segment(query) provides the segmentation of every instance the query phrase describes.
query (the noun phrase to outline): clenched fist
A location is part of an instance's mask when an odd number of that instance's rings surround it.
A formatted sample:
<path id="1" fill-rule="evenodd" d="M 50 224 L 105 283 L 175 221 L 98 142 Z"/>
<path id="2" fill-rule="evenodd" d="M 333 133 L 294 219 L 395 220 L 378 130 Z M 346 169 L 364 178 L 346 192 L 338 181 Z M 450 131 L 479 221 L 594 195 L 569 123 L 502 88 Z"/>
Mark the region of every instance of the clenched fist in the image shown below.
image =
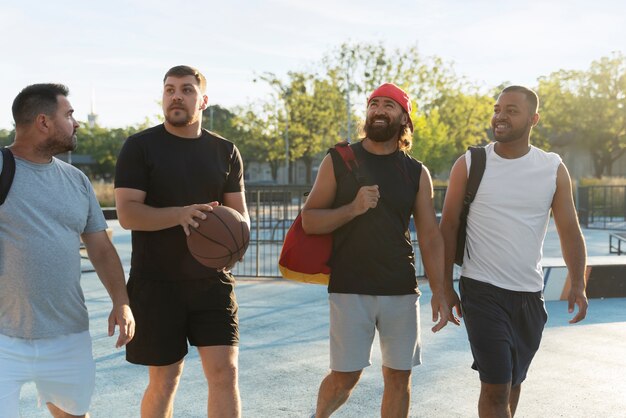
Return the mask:
<path id="1" fill-rule="evenodd" d="M 356 197 L 352 203 L 355 216 L 358 216 L 364 213 L 371 208 L 375 208 L 377 206 L 380 196 L 379 188 L 376 184 L 371 186 L 362 186 L 359 190 Z"/>

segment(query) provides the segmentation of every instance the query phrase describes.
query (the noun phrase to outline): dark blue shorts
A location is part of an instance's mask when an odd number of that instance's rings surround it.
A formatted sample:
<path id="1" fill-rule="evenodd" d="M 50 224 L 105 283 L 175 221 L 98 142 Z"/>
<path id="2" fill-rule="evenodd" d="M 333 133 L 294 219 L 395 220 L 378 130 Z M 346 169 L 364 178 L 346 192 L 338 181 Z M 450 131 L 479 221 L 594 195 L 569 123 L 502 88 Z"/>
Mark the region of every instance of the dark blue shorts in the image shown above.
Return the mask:
<path id="1" fill-rule="evenodd" d="M 492 285 L 465 277 L 461 277 L 460 284 L 461 303 L 464 321 L 474 360 L 472 368 L 478 371 L 482 382 L 490 384 L 505 384 L 510 382 L 514 386 L 521 384 L 524 380 L 531 362 L 539 347 L 547 316 L 542 292 L 522 292 L 506 290 Z"/>

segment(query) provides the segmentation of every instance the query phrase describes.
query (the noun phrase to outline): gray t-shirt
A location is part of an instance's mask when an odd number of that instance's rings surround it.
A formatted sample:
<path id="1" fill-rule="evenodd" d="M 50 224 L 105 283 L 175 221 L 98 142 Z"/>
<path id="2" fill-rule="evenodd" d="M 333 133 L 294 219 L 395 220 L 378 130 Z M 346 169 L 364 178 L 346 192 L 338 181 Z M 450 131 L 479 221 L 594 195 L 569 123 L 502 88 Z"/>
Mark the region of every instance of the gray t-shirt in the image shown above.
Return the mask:
<path id="1" fill-rule="evenodd" d="M 0 333 L 13 337 L 33 339 L 54 337 L 88 330 L 88 315 L 80 282 L 80 234 L 105 230 L 107 225 L 88 178 L 78 169 L 55 158 L 50 163 L 36 164 L 16 157 L 16 171 L 13 183 L 5 203 L 0 206 Z"/>

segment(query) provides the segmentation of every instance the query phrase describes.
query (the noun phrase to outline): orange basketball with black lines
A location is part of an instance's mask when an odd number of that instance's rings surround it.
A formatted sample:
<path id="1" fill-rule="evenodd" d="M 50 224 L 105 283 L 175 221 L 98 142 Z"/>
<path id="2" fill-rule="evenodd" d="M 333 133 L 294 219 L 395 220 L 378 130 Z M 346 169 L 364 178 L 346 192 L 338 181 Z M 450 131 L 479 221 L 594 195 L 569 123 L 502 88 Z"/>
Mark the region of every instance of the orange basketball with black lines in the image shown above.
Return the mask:
<path id="1" fill-rule="evenodd" d="M 187 245 L 194 258 L 204 266 L 217 269 L 232 268 L 237 261 L 241 260 L 248 246 L 250 233 L 249 227 L 244 218 L 238 211 L 226 206 L 215 206 L 211 212 L 205 212 L 206 216 L 205 220 L 198 219 L 199 226 L 196 228 L 190 227 L 190 234 L 187 238 Z"/>

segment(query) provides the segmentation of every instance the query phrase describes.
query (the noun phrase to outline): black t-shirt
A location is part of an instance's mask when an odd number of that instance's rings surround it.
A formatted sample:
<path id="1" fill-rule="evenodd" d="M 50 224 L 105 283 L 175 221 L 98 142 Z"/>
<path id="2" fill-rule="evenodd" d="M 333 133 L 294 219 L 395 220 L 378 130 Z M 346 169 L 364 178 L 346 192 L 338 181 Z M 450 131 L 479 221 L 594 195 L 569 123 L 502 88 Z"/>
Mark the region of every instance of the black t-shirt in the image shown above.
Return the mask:
<path id="1" fill-rule="evenodd" d="M 180 206 L 216 201 L 223 202 L 224 193 L 244 191 L 243 174 L 243 165 L 239 151 L 233 143 L 204 129 L 199 138 L 191 139 L 178 137 L 167 132 L 164 125 L 159 125 L 130 136 L 125 142 L 119 155 L 116 168 L 115 187 L 141 190 L 146 192 L 145 204 L 158 208 Z M 175 280 L 214 277 L 221 280 L 233 280 L 230 276 L 204 266 L 195 260 L 187 248 L 185 235 L 181 225 L 158 231 L 132 231 L 132 242 L 131 277 L 154 280 Z"/>
<path id="2" fill-rule="evenodd" d="M 331 150 L 335 175 L 337 182 L 337 193 L 333 207 L 339 207 L 351 202 L 355 197 L 361 185 L 378 185 L 381 197 L 376 208 L 371 209 L 334 231 L 329 292 L 374 295 L 401 295 L 418 293 L 415 269 L 415 259 L 408 228 L 419 187 L 422 164 L 400 150 L 388 155 L 377 155 L 367 152 L 360 142 L 352 145 L 359 166 L 358 170 L 359 180 L 349 171 L 337 151 Z"/>

